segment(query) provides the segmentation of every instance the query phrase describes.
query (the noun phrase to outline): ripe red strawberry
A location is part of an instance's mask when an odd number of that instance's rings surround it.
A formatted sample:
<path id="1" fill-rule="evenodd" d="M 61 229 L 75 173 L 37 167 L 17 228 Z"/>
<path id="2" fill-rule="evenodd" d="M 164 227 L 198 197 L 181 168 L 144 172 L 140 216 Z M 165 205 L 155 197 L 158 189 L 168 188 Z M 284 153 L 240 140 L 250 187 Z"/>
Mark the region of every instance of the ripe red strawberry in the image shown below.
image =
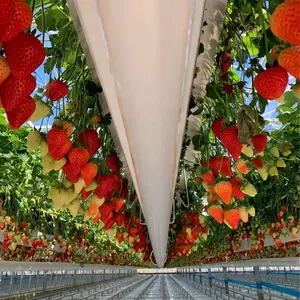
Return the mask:
<path id="1" fill-rule="evenodd" d="M 134 227 L 129 227 L 129 230 L 128 231 L 130 236 L 137 236 L 138 234 L 138 228 Z"/>
<path id="2" fill-rule="evenodd" d="M 224 176 L 228 176 L 229 177 L 233 175 L 231 168 L 231 161 L 229 157 L 227 156 L 222 156 L 224 157 L 220 157 L 220 168 L 219 173 Z"/>
<path id="3" fill-rule="evenodd" d="M 14 38 L 20 33 L 24 31 L 28 28 L 29 28 L 32 22 L 32 12 L 31 8 L 27 3 L 26 1 L 22 0 L 12 0 L 14 6 L 14 10 L 13 17 L 10 23 L 2 40 L 5 42 L 12 40 Z"/>
<path id="4" fill-rule="evenodd" d="M 14 12 L 14 4 L 12 0 L 1 0 L 0 3 L 0 41 L 3 41 L 3 37 L 7 31 L 10 24 L 13 18 Z"/>
<path id="5" fill-rule="evenodd" d="M 82 148 L 72 148 L 69 153 L 68 156 L 70 163 L 76 167 L 81 170 L 83 170 L 87 164 L 90 157 L 90 155 L 88 151 L 86 149 Z"/>
<path id="6" fill-rule="evenodd" d="M 239 177 L 235 177 L 231 179 L 230 182 L 232 185 L 232 196 L 236 197 L 236 198 L 241 200 L 245 198 L 245 194 L 241 191 L 241 185 L 242 181 Z"/>
<path id="7" fill-rule="evenodd" d="M 243 89 L 245 85 L 245 82 L 242 81 L 238 83 L 238 87 L 240 90 L 244 90 Z"/>
<path id="8" fill-rule="evenodd" d="M 209 166 L 212 171 L 214 175 L 215 176 L 216 176 L 220 173 L 219 172 L 221 165 L 220 157 L 211 157 L 208 162 Z"/>
<path id="9" fill-rule="evenodd" d="M 116 152 L 112 151 L 107 158 L 106 161 L 107 166 L 110 168 L 112 172 L 119 172 L 120 168 L 119 163 L 119 159 Z"/>
<path id="10" fill-rule="evenodd" d="M 225 210 L 224 213 L 224 221 L 229 227 L 233 229 L 237 229 L 239 224 L 240 216 L 240 211 L 237 209 L 232 209 L 230 210 Z"/>
<path id="11" fill-rule="evenodd" d="M 77 183 L 79 179 L 80 169 L 78 167 L 74 166 L 68 161 L 67 162 L 62 168 L 63 171 L 68 179 L 73 183 Z"/>
<path id="12" fill-rule="evenodd" d="M 26 97 L 25 99 L 24 97 L 19 107 L 7 112 L 7 116 L 9 124 L 12 129 L 17 129 L 20 127 L 28 120 L 35 110 L 35 106 L 36 106 L 34 99 L 30 97 Z"/>
<path id="13" fill-rule="evenodd" d="M 98 166 L 96 164 L 92 163 L 88 163 L 81 171 L 80 173 L 82 178 L 83 178 L 86 184 L 87 185 L 91 184 L 95 177 L 96 177 L 98 170 Z"/>
<path id="14" fill-rule="evenodd" d="M 81 196 L 82 200 L 86 200 L 92 192 L 93 191 L 86 191 L 83 187 L 81 191 Z"/>
<path id="15" fill-rule="evenodd" d="M 216 176 L 219 174 L 223 175 L 224 176 L 232 176 L 231 163 L 230 159 L 228 156 L 224 156 L 222 157 L 211 157 L 209 160 L 209 166 L 215 176 Z"/>
<path id="16" fill-rule="evenodd" d="M 239 157 L 240 156 L 243 145 L 244 144 L 239 143 L 238 138 L 238 127 L 235 125 L 231 125 L 233 126 L 230 126 L 221 132 L 220 137 L 220 139 L 227 150 L 232 156 L 234 160 L 237 160 Z"/>
<path id="17" fill-rule="evenodd" d="M 231 65 L 231 56 L 229 52 L 222 52 L 220 56 L 220 67 L 222 74 L 227 73 Z"/>
<path id="18" fill-rule="evenodd" d="M 288 83 L 288 75 L 287 71 L 283 68 L 279 66 L 275 66 L 262 72 L 256 76 L 254 82 L 254 86 L 259 94 L 263 97 L 268 100 L 274 100 L 279 98 L 285 91 L 286 87 Z"/>
<path id="19" fill-rule="evenodd" d="M 100 175 L 98 179 L 98 186 L 95 191 L 97 196 L 101 199 L 101 198 L 106 197 L 106 196 L 113 188 L 113 183 L 112 178 L 108 175 Z"/>
<path id="20" fill-rule="evenodd" d="M 122 226 L 123 223 L 125 223 L 126 217 L 126 216 L 121 213 L 116 213 L 115 217 L 117 226 L 120 226 L 118 227 Z"/>
<path id="21" fill-rule="evenodd" d="M 215 184 L 214 183 L 214 177 L 213 172 L 209 170 L 210 171 L 205 172 L 201 177 L 204 181 L 211 185 Z"/>
<path id="22" fill-rule="evenodd" d="M 256 158 L 252 160 L 252 162 L 253 166 L 257 168 L 258 169 L 260 169 L 264 167 L 264 160 L 260 157 L 256 157 Z"/>
<path id="23" fill-rule="evenodd" d="M 99 210 L 101 214 L 101 220 L 105 223 L 106 223 L 111 219 L 113 218 L 113 204 L 108 202 L 106 202 L 100 206 Z"/>
<path id="24" fill-rule="evenodd" d="M 254 148 L 257 153 L 260 153 L 264 151 L 266 147 L 267 143 L 267 135 L 263 134 L 259 134 L 259 135 L 252 136 L 251 140 Z"/>
<path id="25" fill-rule="evenodd" d="M 122 233 L 118 231 L 117 234 L 117 239 L 119 244 L 120 244 L 124 241 L 124 237 Z"/>
<path id="26" fill-rule="evenodd" d="M 53 102 L 63 98 L 68 94 L 68 85 L 65 83 L 59 80 L 53 80 L 47 85 L 46 90 L 46 97 L 47 97 Z"/>
<path id="27" fill-rule="evenodd" d="M 223 119 L 217 119 L 212 123 L 211 128 L 211 129 L 216 137 L 220 138 L 220 134 L 223 129 L 223 128 L 225 124 L 225 120 Z"/>
<path id="28" fill-rule="evenodd" d="M 92 129 L 86 129 L 86 130 L 79 134 L 78 138 L 81 143 L 86 146 L 91 156 L 93 156 L 98 150 L 101 146 L 101 143 L 98 137 L 98 134 L 96 130 Z"/>
<path id="29" fill-rule="evenodd" d="M 221 181 L 217 183 L 214 188 L 215 193 L 222 199 L 225 204 L 229 204 L 231 203 L 232 191 L 232 184 L 228 181 Z"/>
<path id="30" fill-rule="evenodd" d="M 214 218 L 218 223 L 222 224 L 223 222 L 223 208 L 219 205 L 211 205 L 207 210 L 208 214 Z"/>
<path id="31" fill-rule="evenodd" d="M 31 75 L 23 79 L 17 79 L 13 76 L 11 75 L 2 83 L 0 91 L 0 95 L 2 103 L 3 106 L 6 111 L 10 111 L 18 107 L 22 103 L 22 99 L 29 96 L 34 90 L 36 86 L 36 82 L 35 78 Z"/>
<path id="32" fill-rule="evenodd" d="M 6 55 L 7 61 L 10 66 L 11 72 L 15 77 L 19 79 L 28 77 L 32 73 L 42 64 L 45 58 L 45 50 L 42 44 L 34 35 L 21 33 L 17 37 L 12 40 L 8 42 L 4 43 L 4 51 Z"/>
<path id="33" fill-rule="evenodd" d="M 231 84 L 225 84 L 224 86 L 224 90 L 226 94 L 231 95 L 233 91 L 233 85 Z"/>
<path id="34" fill-rule="evenodd" d="M 128 195 L 128 189 L 124 187 L 123 186 L 120 194 L 120 196 L 125 199 L 126 199 Z"/>
<path id="35" fill-rule="evenodd" d="M 48 149 L 48 153 L 56 160 L 60 160 L 61 159 L 68 154 L 72 147 L 72 144 L 64 130 L 57 128 L 52 128 L 47 134 Z"/>

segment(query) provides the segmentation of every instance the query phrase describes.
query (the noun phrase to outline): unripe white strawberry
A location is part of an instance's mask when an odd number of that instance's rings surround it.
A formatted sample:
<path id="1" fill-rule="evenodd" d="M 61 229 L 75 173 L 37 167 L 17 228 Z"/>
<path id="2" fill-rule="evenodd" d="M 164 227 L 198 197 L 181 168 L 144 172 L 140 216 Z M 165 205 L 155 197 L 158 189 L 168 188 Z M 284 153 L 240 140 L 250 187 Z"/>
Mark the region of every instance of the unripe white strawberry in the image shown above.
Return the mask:
<path id="1" fill-rule="evenodd" d="M 37 149 L 40 145 L 43 140 L 43 138 L 40 132 L 35 130 L 29 133 L 27 139 L 27 146 L 29 151 L 33 151 Z"/>
<path id="2" fill-rule="evenodd" d="M 52 113 L 51 109 L 47 104 L 42 101 L 36 101 L 36 105 L 35 110 L 31 117 L 30 116 L 30 121 L 35 122 L 43 118 Z"/>

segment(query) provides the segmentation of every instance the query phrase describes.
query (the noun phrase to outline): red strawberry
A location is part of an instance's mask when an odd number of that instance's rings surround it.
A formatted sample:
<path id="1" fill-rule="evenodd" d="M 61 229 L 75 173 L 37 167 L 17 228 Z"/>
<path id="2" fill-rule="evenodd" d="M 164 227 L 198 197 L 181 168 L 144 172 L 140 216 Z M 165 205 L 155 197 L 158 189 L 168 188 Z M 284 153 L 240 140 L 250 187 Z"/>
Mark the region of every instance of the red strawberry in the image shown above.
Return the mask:
<path id="1" fill-rule="evenodd" d="M 87 191 L 83 188 L 81 191 L 81 196 L 82 200 L 86 200 L 92 192 L 93 191 Z"/>
<path id="2" fill-rule="evenodd" d="M 68 156 L 70 163 L 74 166 L 81 170 L 83 170 L 87 164 L 90 157 L 90 155 L 88 151 L 86 149 L 82 148 L 72 148 L 69 153 Z"/>
<path id="3" fill-rule="evenodd" d="M 209 164 L 209 166 L 215 176 L 216 176 L 220 173 L 219 172 L 221 165 L 220 157 L 211 157 L 208 162 Z"/>
<path id="4" fill-rule="evenodd" d="M 134 227 L 129 227 L 129 230 L 128 231 L 130 236 L 137 236 L 138 234 L 138 228 Z"/>
<path id="5" fill-rule="evenodd" d="M 68 85 L 65 83 L 59 80 L 53 80 L 47 85 L 46 90 L 46 97 L 47 97 L 53 102 L 65 97 L 68 93 Z"/>
<path id="6" fill-rule="evenodd" d="M 235 177 L 231 179 L 230 182 L 232 185 L 232 196 L 236 197 L 236 198 L 241 200 L 245 198 L 245 194 L 241 191 L 240 187 L 241 187 L 242 180 L 238 177 Z"/>
<path id="7" fill-rule="evenodd" d="M 112 218 L 108 219 L 105 223 L 105 227 L 104 225 L 105 230 L 107 230 L 111 228 L 114 224 L 116 222 L 114 218 Z"/>
<path id="8" fill-rule="evenodd" d="M 211 205 L 207 210 L 208 214 L 214 218 L 218 223 L 222 224 L 223 222 L 223 208 L 219 205 Z"/>
<path id="9" fill-rule="evenodd" d="M 232 176 L 231 163 L 230 159 L 228 156 L 225 156 L 221 157 L 211 157 L 209 160 L 209 166 L 210 168 L 213 172 L 216 177 L 219 173 L 224 176 Z"/>
<path id="10" fill-rule="evenodd" d="M 98 137 L 98 134 L 96 130 L 92 129 L 86 129 L 85 131 L 79 134 L 78 138 L 81 143 L 86 146 L 91 156 L 93 156 L 98 150 L 101 146 L 101 143 Z"/>
<path id="11" fill-rule="evenodd" d="M 225 124 L 225 120 L 223 119 L 217 119 L 212 123 L 211 128 L 211 129 L 216 137 L 220 138 L 220 134 L 223 129 L 223 128 Z"/>
<path id="12" fill-rule="evenodd" d="M 108 175 L 100 175 L 98 179 L 98 186 L 95 191 L 97 196 L 101 199 L 101 198 L 106 197 L 106 196 L 113 188 L 113 183 L 112 178 Z"/>
<path id="13" fill-rule="evenodd" d="M 113 204 L 108 202 L 106 202 L 100 206 L 99 210 L 101 214 L 101 220 L 105 223 L 107 223 L 112 217 L 113 219 Z"/>
<path id="14" fill-rule="evenodd" d="M 117 226 L 119 226 L 119 227 L 125 222 L 126 218 L 122 213 L 116 213 L 116 216 L 115 217 Z"/>
<path id="15" fill-rule="evenodd" d="M 205 172 L 201 177 L 204 181 L 211 185 L 215 184 L 214 183 L 214 177 L 213 172 L 209 170 L 210 171 Z"/>
<path id="16" fill-rule="evenodd" d="M 10 241 L 9 240 L 5 240 L 2 242 L 2 246 L 3 252 L 7 251 L 7 250 L 10 245 Z"/>
<path id="17" fill-rule="evenodd" d="M 12 0 L 14 6 L 14 10 L 13 17 L 10 23 L 2 40 L 5 42 L 12 40 L 14 38 L 20 33 L 26 30 L 31 25 L 32 21 L 32 12 L 31 8 L 27 3 L 26 1 L 22 0 Z"/>
<path id="18" fill-rule="evenodd" d="M 3 37 L 7 31 L 12 20 L 14 15 L 14 4 L 12 0 L 1 0 L 0 3 L 0 41 L 3 41 Z"/>
<path id="19" fill-rule="evenodd" d="M 256 76 L 254 82 L 254 86 L 259 94 L 266 99 L 270 100 L 274 100 L 279 98 L 284 92 L 288 83 L 288 75 L 287 71 L 283 68 L 279 66 L 275 66 L 262 72 Z"/>
<path id="20" fill-rule="evenodd" d="M 231 95 L 233 91 L 233 85 L 231 84 L 225 84 L 224 86 L 224 90 L 226 94 Z"/>
<path id="21" fill-rule="evenodd" d="M 256 157 L 256 158 L 252 160 L 252 162 L 253 166 L 257 168 L 258 169 L 260 169 L 264 167 L 264 160 L 260 157 Z"/>
<path id="22" fill-rule="evenodd" d="M 118 231 L 117 234 L 117 239 L 119 244 L 123 242 L 124 238 L 123 234 L 122 233 Z"/>
<path id="23" fill-rule="evenodd" d="M 22 99 L 29 96 L 34 90 L 36 86 L 36 82 L 35 78 L 31 75 L 23 79 L 17 79 L 13 76 L 11 75 L 2 83 L 0 91 L 0 95 L 2 103 L 3 106 L 6 111 L 10 111 L 16 108 L 22 103 Z"/>
<path id="24" fill-rule="evenodd" d="M 237 209 L 232 209 L 230 210 L 225 210 L 224 213 L 224 221 L 229 227 L 233 229 L 237 229 L 239 224 L 240 216 L 240 211 Z"/>
<path id="25" fill-rule="evenodd" d="M 48 153 L 56 160 L 60 160 L 61 159 L 67 154 L 68 154 L 72 147 L 72 144 L 64 130 L 57 128 L 52 128 L 47 134 L 48 149 Z"/>
<path id="26" fill-rule="evenodd" d="M 119 160 L 116 152 L 112 151 L 107 158 L 106 161 L 107 166 L 111 169 L 112 172 L 119 172 L 120 167 L 119 164 Z"/>
<path id="27" fill-rule="evenodd" d="M 91 184 L 95 177 L 96 177 L 98 170 L 98 166 L 96 164 L 92 163 L 88 163 L 81 171 L 80 173 L 82 178 L 83 178 L 86 184 L 87 185 Z"/>
<path id="28" fill-rule="evenodd" d="M 232 189 L 232 184 L 228 181 L 221 181 L 217 183 L 214 188 L 215 193 L 222 199 L 225 204 L 229 204 L 231 203 Z"/>
<path id="29" fill-rule="evenodd" d="M 231 65 L 231 54 L 228 52 L 222 52 L 220 58 L 220 66 L 222 74 L 227 73 Z"/>
<path id="30" fill-rule="evenodd" d="M 245 84 L 246 83 L 242 81 L 238 83 L 238 88 L 241 90 L 244 88 Z"/>
<path id="31" fill-rule="evenodd" d="M 77 183 L 79 179 L 80 169 L 78 167 L 74 166 L 68 161 L 67 162 L 62 168 L 63 171 L 68 179 L 73 183 Z"/>
<path id="32" fill-rule="evenodd" d="M 128 189 L 123 186 L 121 191 L 120 196 L 124 199 L 126 199 L 128 195 Z"/>
<path id="33" fill-rule="evenodd" d="M 240 156 L 243 145 L 238 141 L 238 127 L 235 125 L 231 125 L 233 126 L 230 126 L 221 132 L 220 137 L 220 139 L 229 153 L 232 155 L 233 159 L 237 160 L 239 157 Z"/>
<path id="34" fill-rule="evenodd" d="M 117 212 L 121 209 L 124 203 L 124 199 L 120 198 L 114 198 L 113 200 L 114 210 Z"/>
<path id="35" fill-rule="evenodd" d="M 28 98 L 23 98 L 23 99 L 18 107 L 12 110 L 7 112 L 7 116 L 9 124 L 12 129 L 17 129 L 23 125 L 31 116 L 35 110 L 36 105 L 34 99 L 30 97 L 26 97 Z"/>
<path id="36" fill-rule="evenodd" d="M 229 157 L 227 156 L 222 156 L 224 157 L 220 157 L 220 171 L 219 171 L 221 175 L 230 177 L 231 176 L 233 175 L 231 168 L 231 161 Z"/>
<path id="37" fill-rule="evenodd" d="M 4 51 L 6 55 L 7 61 L 10 67 L 11 73 L 18 79 L 27 77 L 32 73 L 42 64 L 45 58 L 45 50 L 41 42 L 34 36 L 30 34 L 25 34 L 21 33 L 15 38 L 11 41 L 4 43 Z"/>
<path id="38" fill-rule="evenodd" d="M 254 148 L 258 154 L 264 151 L 266 147 L 267 143 L 267 135 L 263 134 L 259 134 L 259 135 L 252 136 L 251 140 Z"/>

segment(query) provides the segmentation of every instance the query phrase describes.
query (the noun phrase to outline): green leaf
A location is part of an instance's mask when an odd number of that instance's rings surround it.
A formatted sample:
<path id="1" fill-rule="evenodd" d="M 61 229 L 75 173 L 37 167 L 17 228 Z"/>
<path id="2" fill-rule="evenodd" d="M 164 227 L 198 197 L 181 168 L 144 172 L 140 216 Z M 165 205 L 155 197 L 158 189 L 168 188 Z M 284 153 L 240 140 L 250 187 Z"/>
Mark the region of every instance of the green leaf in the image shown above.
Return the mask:
<path id="1" fill-rule="evenodd" d="M 55 31 L 59 29 L 57 25 L 58 25 L 59 22 L 61 26 L 61 21 L 63 18 L 66 24 L 69 20 L 68 17 L 56 6 L 54 6 L 50 8 L 52 9 L 47 9 L 46 8 L 45 13 L 44 17 L 42 13 L 40 13 L 35 19 L 35 21 L 37 25 L 37 29 L 41 32 Z"/>
<path id="2" fill-rule="evenodd" d="M 250 54 L 250 55 L 255 56 L 259 53 L 259 50 L 258 49 L 253 43 L 249 36 L 244 36 L 243 38 L 243 42 L 244 42 Z"/>
<path id="3" fill-rule="evenodd" d="M 265 111 L 265 109 L 268 104 L 268 101 L 262 97 L 263 96 L 258 95 L 258 100 L 260 112 L 262 115 Z"/>
<path id="4" fill-rule="evenodd" d="M 297 97 L 294 96 L 293 92 L 289 91 L 291 92 L 286 92 L 285 95 L 284 105 L 291 107 L 294 106 L 295 103 L 298 103 L 299 99 L 298 101 Z"/>

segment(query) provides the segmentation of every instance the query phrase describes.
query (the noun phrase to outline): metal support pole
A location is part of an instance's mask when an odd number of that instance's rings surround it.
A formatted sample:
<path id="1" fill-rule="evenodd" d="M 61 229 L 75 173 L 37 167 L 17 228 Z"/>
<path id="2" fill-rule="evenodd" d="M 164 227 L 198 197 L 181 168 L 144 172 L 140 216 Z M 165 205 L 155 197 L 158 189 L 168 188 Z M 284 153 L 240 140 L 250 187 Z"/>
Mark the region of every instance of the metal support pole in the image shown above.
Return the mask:
<path id="1" fill-rule="evenodd" d="M 21 274 L 19 288 L 19 294 L 21 294 L 22 290 L 23 276 L 24 272 L 22 271 L 21 270 Z"/>
<path id="2" fill-rule="evenodd" d="M 13 288 L 13 281 L 15 272 L 12 272 L 10 281 L 9 290 L 9 295 L 12 295 L 13 290 L 12 286 Z"/>
<path id="3" fill-rule="evenodd" d="M 254 274 L 256 283 L 256 287 L 257 291 L 258 300 L 262 300 L 264 299 L 262 285 L 261 275 L 259 266 L 255 266 L 254 269 Z"/>
<path id="4" fill-rule="evenodd" d="M 47 272 L 48 271 L 44 270 L 44 276 L 43 287 L 43 291 L 46 291 L 47 287 L 47 279 L 48 275 L 47 277 Z"/>
<path id="5" fill-rule="evenodd" d="M 228 296 L 229 292 L 228 279 L 227 268 L 225 267 L 223 267 L 223 273 L 225 285 L 225 292 Z"/>
<path id="6" fill-rule="evenodd" d="M 200 267 L 199 272 L 200 274 L 199 279 L 201 286 L 202 284 L 202 270 Z"/>
<path id="7" fill-rule="evenodd" d="M 209 285 L 211 289 L 212 287 L 212 281 L 211 270 L 209 267 L 208 271 L 209 275 Z"/>

